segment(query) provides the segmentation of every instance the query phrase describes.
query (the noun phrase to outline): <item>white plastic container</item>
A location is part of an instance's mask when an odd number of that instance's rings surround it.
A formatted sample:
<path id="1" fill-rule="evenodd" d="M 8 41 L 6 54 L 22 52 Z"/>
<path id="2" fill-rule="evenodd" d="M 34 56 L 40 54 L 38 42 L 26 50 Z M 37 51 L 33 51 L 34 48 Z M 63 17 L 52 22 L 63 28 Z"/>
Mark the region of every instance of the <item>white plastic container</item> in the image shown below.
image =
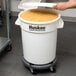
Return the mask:
<path id="1" fill-rule="evenodd" d="M 55 13 L 58 13 L 58 18 L 54 20 L 46 22 L 34 22 L 26 21 L 21 18 L 20 19 L 20 15 L 22 12 L 20 13 L 17 20 L 15 24 L 18 25 L 20 25 L 22 34 L 22 38 L 23 52 L 24 59 L 30 63 L 35 64 L 41 65 L 50 63 L 51 62 L 56 58 L 56 50 L 57 36 L 57 29 L 59 28 L 63 28 L 63 20 L 62 20 L 60 15 L 57 11 L 53 10 Z M 48 11 L 50 11 L 49 9 Z"/>

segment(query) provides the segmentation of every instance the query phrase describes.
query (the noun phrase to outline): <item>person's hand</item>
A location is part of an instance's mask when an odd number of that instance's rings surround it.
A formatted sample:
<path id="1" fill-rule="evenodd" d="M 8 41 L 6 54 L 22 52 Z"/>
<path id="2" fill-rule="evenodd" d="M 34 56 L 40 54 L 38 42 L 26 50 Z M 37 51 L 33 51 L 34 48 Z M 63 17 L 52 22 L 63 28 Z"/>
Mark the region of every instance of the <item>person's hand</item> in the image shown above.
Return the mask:
<path id="1" fill-rule="evenodd" d="M 52 7 L 52 8 L 60 10 L 65 10 L 66 9 L 73 8 L 75 4 L 75 2 L 67 1 L 69 2 L 63 2 L 59 3 Z"/>

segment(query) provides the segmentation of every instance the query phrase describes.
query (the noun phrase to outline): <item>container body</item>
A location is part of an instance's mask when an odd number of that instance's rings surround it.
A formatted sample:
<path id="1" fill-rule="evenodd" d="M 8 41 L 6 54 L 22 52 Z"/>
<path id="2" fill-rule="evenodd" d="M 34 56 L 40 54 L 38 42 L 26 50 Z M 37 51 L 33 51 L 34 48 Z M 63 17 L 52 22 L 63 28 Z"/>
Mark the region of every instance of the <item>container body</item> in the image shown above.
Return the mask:
<path id="1" fill-rule="evenodd" d="M 42 64 L 46 64 L 51 62 L 55 59 L 56 55 L 56 50 L 57 36 L 57 30 L 52 31 L 52 32 L 40 34 L 39 32 L 39 34 L 35 33 L 31 33 L 26 31 L 22 29 L 22 37 L 23 51 L 23 55 L 25 59 L 29 62 L 33 64 L 38 64 L 38 65 Z"/>

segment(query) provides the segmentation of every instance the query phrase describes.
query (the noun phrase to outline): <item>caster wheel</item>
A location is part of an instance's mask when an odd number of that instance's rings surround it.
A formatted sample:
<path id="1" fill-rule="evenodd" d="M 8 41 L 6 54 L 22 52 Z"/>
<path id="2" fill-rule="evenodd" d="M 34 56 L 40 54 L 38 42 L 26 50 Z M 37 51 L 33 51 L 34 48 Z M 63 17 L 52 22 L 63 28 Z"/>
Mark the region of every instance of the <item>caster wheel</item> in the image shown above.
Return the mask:
<path id="1" fill-rule="evenodd" d="M 10 43 L 6 48 L 7 52 L 10 52 L 12 49 L 12 45 Z"/>
<path id="2" fill-rule="evenodd" d="M 30 68 L 31 73 L 35 75 L 36 74 L 38 73 L 32 68 Z"/>
<path id="3" fill-rule="evenodd" d="M 50 71 L 53 73 L 57 72 L 56 71 L 56 69 L 53 65 L 53 67 L 50 67 Z"/>

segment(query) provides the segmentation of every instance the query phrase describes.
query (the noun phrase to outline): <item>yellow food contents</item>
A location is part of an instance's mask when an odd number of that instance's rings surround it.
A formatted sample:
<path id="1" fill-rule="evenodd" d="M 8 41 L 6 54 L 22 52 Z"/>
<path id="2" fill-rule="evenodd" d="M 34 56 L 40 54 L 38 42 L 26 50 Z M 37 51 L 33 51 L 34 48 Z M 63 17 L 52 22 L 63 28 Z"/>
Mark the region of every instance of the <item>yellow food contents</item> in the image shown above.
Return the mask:
<path id="1" fill-rule="evenodd" d="M 24 11 L 24 12 L 20 14 L 20 17 L 25 20 L 35 22 L 45 22 L 53 20 L 57 18 L 58 16 L 59 15 L 54 12 L 45 10 L 37 9 L 31 9 L 33 10 Z"/>

